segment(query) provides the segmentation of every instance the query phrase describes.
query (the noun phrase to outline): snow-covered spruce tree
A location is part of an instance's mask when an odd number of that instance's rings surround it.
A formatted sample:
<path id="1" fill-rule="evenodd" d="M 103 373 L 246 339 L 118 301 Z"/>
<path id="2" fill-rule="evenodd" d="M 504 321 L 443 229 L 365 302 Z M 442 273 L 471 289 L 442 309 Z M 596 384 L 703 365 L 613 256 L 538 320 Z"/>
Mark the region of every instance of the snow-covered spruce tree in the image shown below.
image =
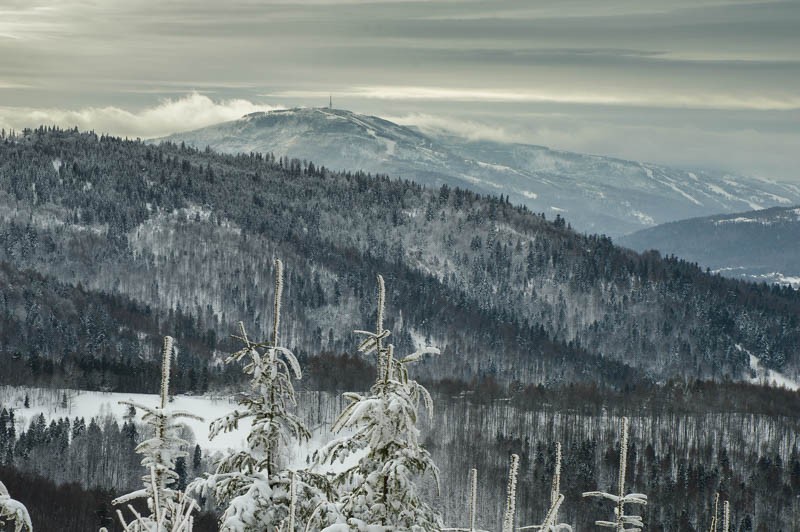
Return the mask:
<path id="1" fill-rule="evenodd" d="M 628 435 L 629 425 L 627 417 L 623 417 L 621 421 L 621 431 L 619 471 L 618 484 L 618 494 L 596 491 L 583 493 L 583 497 L 595 497 L 607 499 L 615 503 L 614 513 L 615 517 L 614 521 L 595 521 L 596 526 L 615 529 L 616 532 L 640 532 L 643 526 L 642 516 L 625 515 L 625 504 L 632 504 L 647 505 L 647 495 L 636 493 L 625 494 L 625 482 L 627 463 Z"/>
<path id="2" fill-rule="evenodd" d="M 286 469 L 289 445 L 298 445 L 311 437 L 303 422 L 288 409 L 296 405 L 292 378 L 301 379 L 302 372 L 293 352 L 279 345 L 279 334 L 283 285 L 283 263 L 275 259 L 275 294 L 271 341 L 253 343 L 248 337 L 243 323 L 239 322 L 240 336 L 233 336 L 244 344 L 243 348 L 227 358 L 226 363 L 245 361 L 243 371 L 251 377 L 250 390 L 236 399 L 240 407 L 210 424 L 210 438 L 236 429 L 241 420 L 252 420 L 246 449 L 225 456 L 217 463 L 215 472 L 191 483 L 186 491 L 212 498 L 224 508 L 220 523 L 221 529 L 231 531 L 296 531 L 314 514 L 314 519 L 326 525 L 338 520 L 334 504 L 328 502 L 330 492 L 326 478 L 306 471 L 291 472 Z"/>
<path id="3" fill-rule="evenodd" d="M 0 527 L 5 526 L 5 520 L 14 521 L 14 532 L 28 531 L 32 532 L 33 528 L 28 510 L 21 502 L 11 498 L 6 486 L 0 480 Z"/>
<path id="4" fill-rule="evenodd" d="M 181 426 L 179 420 L 184 418 L 203 419 L 187 411 L 171 411 L 167 409 L 169 394 L 169 381 L 173 344 L 173 338 L 165 335 L 162 352 L 162 376 L 160 392 L 160 404 L 156 407 L 151 407 L 131 401 L 120 401 L 120 404 L 128 405 L 144 412 L 142 420 L 152 429 L 153 436 L 137 445 L 136 452 L 143 455 L 142 464 L 149 472 L 143 478 L 144 488 L 120 497 L 111 502 L 116 505 L 124 504 L 138 498 L 146 498 L 149 515 L 142 515 L 131 504 L 127 505 L 134 517 L 129 523 L 121 511 L 116 511 L 125 531 L 136 532 L 191 532 L 193 525 L 192 512 L 198 508 L 197 503 L 187 495 L 170 487 L 179 477 L 175 470 L 176 459 L 188 456 L 188 442 L 175 435 Z"/>
<path id="5" fill-rule="evenodd" d="M 364 354 L 375 353 L 378 363 L 378 376 L 368 395 L 353 393 L 343 394 L 350 402 L 332 426 L 333 433 L 352 430 L 352 434 L 333 441 L 314 454 L 317 464 L 332 463 L 337 460 L 343 461 L 353 453 L 364 452 L 357 464 L 336 476 L 333 483 L 341 489 L 340 511 L 347 521 L 347 525 L 330 527 L 327 531 L 342 530 L 376 531 L 385 530 L 431 531 L 442 528 L 440 516 L 420 497 L 416 482 L 422 476 L 431 475 L 438 486 L 439 472 L 430 455 L 419 443 L 419 430 L 416 425 L 420 401 L 424 402 L 428 415 L 432 416 L 432 401 L 427 389 L 409 377 L 407 365 L 418 360 L 426 353 L 439 354 L 436 348 L 425 348 L 398 360 L 394 356 L 394 347 L 383 343 L 391 332 L 383 328 L 385 289 L 383 278 L 378 275 L 378 298 L 376 327 L 374 332 L 355 331 L 367 337 L 357 349 Z"/>
<path id="6" fill-rule="evenodd" d="M 567 524 L 557 522 L 558 518 L 558 512 L 564 500 L 564 495 L 560 493 L 560 478 L 562 454 L 560 442 L 556 442 L 556 454 L 555 467 L 551 490 L 551 495 L 550 506 L 544 520 L 541 525 L 524 526 L 517 529 L 520 530 L 540 530 L 544 532 L 572 532 L 572 527 Z"/>
<path id="7" fill-rule="evenodd" d="M 468 503 L 469 513 L 469 528 L 442 528 L 440 532 L 488 532 L 484 530 L 476 528 L 477 518 L 477 469 L 470 469 L 470 487 Z"/>

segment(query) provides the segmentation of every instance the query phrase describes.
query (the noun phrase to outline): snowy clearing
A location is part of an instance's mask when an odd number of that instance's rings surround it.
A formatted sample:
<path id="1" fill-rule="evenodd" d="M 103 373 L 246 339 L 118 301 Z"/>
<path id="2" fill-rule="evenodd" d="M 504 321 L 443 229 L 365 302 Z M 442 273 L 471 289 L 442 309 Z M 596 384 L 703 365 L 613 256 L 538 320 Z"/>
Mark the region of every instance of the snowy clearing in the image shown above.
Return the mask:
<path id="1" fill-rule="evenodd" d="M 756 375 L 749 380 L 754 383 L 760 384 L 797 391 L 800 387 L 800 382 L 796 381 L 777 371 L 765 368 L 761 363 L 760 358 L 752 354 L 737 343 L 736 348 L 740 351 L 747 353 L 749 357 L 749 364 L 751 371 Z"/>

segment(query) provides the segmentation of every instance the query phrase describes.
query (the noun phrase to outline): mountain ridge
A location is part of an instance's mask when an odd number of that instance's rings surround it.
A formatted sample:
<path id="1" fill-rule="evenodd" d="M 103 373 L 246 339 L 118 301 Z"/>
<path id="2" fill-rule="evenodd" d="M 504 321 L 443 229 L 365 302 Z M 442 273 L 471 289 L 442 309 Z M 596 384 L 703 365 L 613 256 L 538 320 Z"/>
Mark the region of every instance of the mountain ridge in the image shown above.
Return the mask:
<path id="1" fill-rule="evenodd" d="M 768 209 L 694 218 L 665 224 L 643 230 L 620 238 L 619 243 L 636 250 L 657 249 L 663 254 L 673 254 L 727 276 L 755 281 L 774 282 L 800 288 L 800 252 L 795 242 L 800 234 L 800 204 L 787 207 L 773 207 Z"/>
<path id="2" fill-rule="evenodd" d="M 582 154 L 535 145 L 464 139 L 451 134 L 426 132 L 414 127 L 399 125 L 381 118 L 338 109 L 318 108 L 295 108 L 278 111 L 252 113 L 240 119 L 158 139 L 182 142 L 201 149 L 207 146 L 225 153 L 269 152 L 279 157 L 304 159 L 337 171 L 361 171 L 410 179 L 428 186 L 459 186 L 483 193 L 508 195 L 511 201 L 550 216 L 562 215 L 578 230 L 618 236 L 661 223 L 699 216 L 772 206 L 800 203 L 800 186 L 704 170 L 685 170 L 609 157 Z"/>

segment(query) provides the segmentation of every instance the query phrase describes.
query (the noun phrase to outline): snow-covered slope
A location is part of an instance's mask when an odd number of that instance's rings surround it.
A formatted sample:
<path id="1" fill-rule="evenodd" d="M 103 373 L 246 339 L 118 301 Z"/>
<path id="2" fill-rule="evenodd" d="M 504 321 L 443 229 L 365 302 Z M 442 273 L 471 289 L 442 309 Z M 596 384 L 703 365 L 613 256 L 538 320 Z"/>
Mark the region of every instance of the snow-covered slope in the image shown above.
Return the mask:
<path id="1" fill-rule="evenodd" d="M 335 170 L 361 170 L 410 179 L 428 185 L 450 184 L 497 195 L 508 195 L 511 202 L 522 204 L 551 218 L 559 214 L 580 230 L 617 236 L 658 224 L 692 217 L 800 203 L 800 187 L 721 173 L 684 170 L 605 157 L 558 151 L 539 146 L 467 140 L 444 134 L 428 134 L 378 118 L 336 109 L 306 108 L 247 115 L 241 119 L 167 137 L 176 142 L 182 141 L 200 148 L 210 147 L 226 153 L 271 152 L 276 156 L 305 159 Z"/>
<path id="2" fill-rule="evenodd" d="M 711 269 L 729 277 L 743 278 L 760 282 L 776 283 L 800 288 L 800 207 L 793 206 L 689 219 L 646 229 L 623 237 L 619 242 L 636 250 L 657 249 L 663 254 L 672 254 Z"/>
<path id="3" fill-rule="evenodd" d="M 131 400 L 142 404 L 155 406 L 158 402 L 158 395 L 150 394 L 114 393 L 81 390 L 7 386 L 0 386 L 0 408 L 14 409 L 17 435 L 28 428 L 32 419 L 43 414 L 47 423 L 60 418 L 74 419 L 82 416 L 87 422 L 92 418 L 100 419 L 110 416 L 121 424 L 126 418 L 128 407 L 119 402 Z M 176 395 L 171 398 L 169 409 L 187 411 L 202 417 L 203 421 L 187 418 L 180 420 L 191 433 L 183 436 L 191 443 L 197 443 L 207 454 L 244 449 L 250 426 L 249 420 L 243 421 L 235 431 L 219 433 L 214 439 L 209 439 L 209 422 L 226 415 L 236 408 L 237 404 L 232 396 L 198 396 Z M 293 449 L 295 453 L 291 459 L 294 466 L 304 467 L 308 456 L 331 439 L 329 423 L 312 426 L 312 439 Z M 336 462 L 324 471 L 340 472 L 346 465 L 352 465 L 361 454 L 357 454 L 344 462 Z M 137 423 L 141 423 L 140 412 L 135 419 Z M 24 407 L 24 401 L 27 396 L 29 407 Z"/>

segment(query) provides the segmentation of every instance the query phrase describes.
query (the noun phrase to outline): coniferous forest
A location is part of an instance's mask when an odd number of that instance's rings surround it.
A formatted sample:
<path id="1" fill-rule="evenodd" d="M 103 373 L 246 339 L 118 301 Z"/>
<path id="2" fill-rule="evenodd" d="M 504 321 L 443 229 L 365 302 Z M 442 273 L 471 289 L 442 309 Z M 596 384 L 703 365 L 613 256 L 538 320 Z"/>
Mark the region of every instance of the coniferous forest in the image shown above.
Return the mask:
<path id="1" fill-rule="evenodd" d="M 223 155 L 171 143 L 154 144 L 79 131 L 43 127 L 0 136 L 0 399 L 0 518 L 11 523 L 32 523 L 34 530 L 431 530 L 513 530 L 536 525 L 548 530 L 591 530 L 598 519 L 619 530 L 796 530 L 800 525 L 800 459 L 796 393 L 759 382 L 771 372 L 795 381 L 800 373 L 800 293 L 789 288 L 726 279 L 674 257 L 622 249 L 605 236 L 578 234 L 561 215 L 553 219 L 494 197 L 448 186 L 432 189 L 392 177 L 330 171 L 314 163 L 264 154 Z M 243 448 L 210 455 L 181 424 L 181 417 L 206 415 L 171 410 L 169 398 L 183 394 L 231 396 L 231 413 L 210 422 L 212 436 L 253 424 Z M 70 416 L 71 390 L 154 394 L 150 403 L 131 403 L 126 418 Z M 45 400 L 54 404 L 52 419 L 25 414 Z M 299 467 L 288 455 L 308 446 L 307 460 Z"/>

